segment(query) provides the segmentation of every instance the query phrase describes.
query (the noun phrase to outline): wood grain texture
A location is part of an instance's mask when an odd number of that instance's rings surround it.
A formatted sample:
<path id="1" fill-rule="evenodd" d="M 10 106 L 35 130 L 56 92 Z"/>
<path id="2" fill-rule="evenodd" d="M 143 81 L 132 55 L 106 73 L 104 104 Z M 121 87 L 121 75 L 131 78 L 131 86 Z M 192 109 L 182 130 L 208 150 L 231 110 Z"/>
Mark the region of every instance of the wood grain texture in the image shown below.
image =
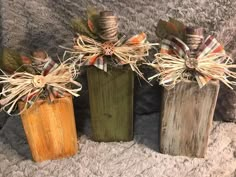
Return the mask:
<path id="1" fill-rule="evenodd" d="M 112 141 L 128 141 L 133 139 L 133 89 L 134 75 L 131 70 L 126 68 L 122 69 L 113 68 L 109 68 L 107 73 L 92 66 L 87 69 L 88 75 L 88 84 L 89 90 L 90 110 L 91 114 L 92 134 L 93 140 L 98 141 L 105 141 L 103 142 Z"/>
<path id="2" fill-rule="evenodd" d="M 65 97 L 57 99 L 52 103 L 49 104 L 47 101 L 40 102 L 36 102 L 33 106 L 21 114 L 22 121 L 25 132 L 31 151 L 33 159 L 38 162 L 45 160 L 57 159 L 70 156 L 76 154 L 78 149 L 77 136 L 75 124 L 74 113 L 73 106 L 72 97 Z M 20 110 L 24 105 L 21 101 L 18 105 Z"/>
<path id="3" fill-rule="evenodd" d="M 182 82 L 177 85 L 173 89 L 169 90 L 164 89 L 162 106 L 161 125 L 160 148 L 161 152 L 173 155 L 181 155 L 199 157 L 204 157 L 207 148 L 208 140 L 209 133 L 212 122 L 217 98 L 219 90 L 219 82 L 215 81 L 210 81 L 207 85 L 200 89 L 197 83 L 190 81 L 185 81 L 187 82 Z"/>

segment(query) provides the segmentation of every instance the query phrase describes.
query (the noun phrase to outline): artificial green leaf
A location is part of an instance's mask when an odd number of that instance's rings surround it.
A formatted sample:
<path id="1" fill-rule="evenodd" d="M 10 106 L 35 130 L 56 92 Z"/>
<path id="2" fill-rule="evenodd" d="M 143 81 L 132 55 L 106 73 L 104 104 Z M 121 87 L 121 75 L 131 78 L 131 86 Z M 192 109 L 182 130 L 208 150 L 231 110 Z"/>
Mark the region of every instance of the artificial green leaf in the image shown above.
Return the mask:
<path id="1" fill-rule="evenodd" d="M 89 30 L 87 26 L 86 21 L 81 18 L 77 17 L 79 18 L 72 19 L 71 24 L 72 27 L 75 32 L 82 33 L 88 33 L 88 29 Z"/>
<path id="2" fill-rule="evenodd" d="M 10 49 L 5 48 L 1 50 L 0 55 L 1 59 L 0 57 L 0 68 L 5 71 L 11 73 L 12 73 L 16 70 L 23 64 L 21 58 L 20 54 L 15 51 Z"/>
<path id="3" fill-rule="evenodd" d="M 16 71 L 16 70 L 20 72 L 26 71 L 32 73 L 33 71 L 31 66 L 29 65 L 23 65 L 26 64 L 30 64 L 31 62 L 30 58 L 27 58 L 27 62 L 25 56 L 22 56 L 17 52 L 11 49 L 6 48 L 2 48 L 0 52 L 0 68 L 4 71 L 8 73 L 12 73 Z"/>
<path id="4" fill-rule="evenodd" d="M 88 23 L 87 21 L 88 25 L 88 26 L 90 30 L 90 31 L 96 34 L 98 33 L 99 28 L 98 26 L 99 14 L 96 8 L 92 7 L 88 7 L 87 10 Z"/>
<path id="5" fill-rule="evenodd" d="M 74 31 L 80 34 L 82 34 L 87 35 L 92 38 L 96 38 L 96 36 L 92 33 L 88 27 L 87 22 L 81 18 L 75 18 L 77 19 L 73 19 L 71 22 L 71 25 Z"/>
<path id="6" fill-rule="evenodd" d="M 166 25 L 167 22 L 160 19 L 157 25 L 156 30 L 156 34 L 159 38 L 163 39 L 167 37 L 168 35 L 166 29 L 165 31 Z"/>

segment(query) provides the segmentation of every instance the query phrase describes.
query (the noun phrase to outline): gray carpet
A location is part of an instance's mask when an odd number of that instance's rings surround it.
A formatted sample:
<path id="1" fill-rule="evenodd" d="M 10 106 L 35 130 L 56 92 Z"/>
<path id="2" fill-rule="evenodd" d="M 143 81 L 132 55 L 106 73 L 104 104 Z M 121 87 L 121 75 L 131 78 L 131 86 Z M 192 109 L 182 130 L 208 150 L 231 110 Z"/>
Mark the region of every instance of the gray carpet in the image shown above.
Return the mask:
<path id="1" fill-rule="evenodd" d="M 136 79 L 135 96 L 136 101 L 135 108 L 135 140 L 127 143 L 97 143 L 90 140 L 88 113 L 88 95 L 85 76 L 81 78 L 84 88 L 81 97 L 75 100 L 78 127 L 80 134 L 80 141 L 81 151 L 73 157 L 61 160 L 47 161 L 39 164 L 32 162 L 20 119 L 11 117 L 0 131 L 0 177 L 55 177 L 60 176 L 75 177 L 97 176 L 106 177 L 114 176 L 131 177 L 158 177 L 185 177 L 236 177 L 236 125 L 232 123 L 223 123 L 219 121 L 214 122 L 210 137 L 207 155 L 205 159 L 201 159 L 182 157 L 174 157 L 158 153 L 158 128 L 159 120 L 157 114 L 160 108 L 160 87 L 156 84 L 153 88 L 143 83 L 141 87 Z M 197 25 L 205 27 L 209 33 L 217 35 L 222 43 L 227 44 L 226 48 L 234 54 L 236 34 L 234 27 L 236 4 L 236 0 L 201 0 L 197 1 L 185 0 L 166 1 L 162 0 L 134 0 L 130 1 L 124 0 L 76 0 L 39 0 L 35 1 L 19 0 L 0 0 L 0 22 L 1 38 L 0 43 L 4 46 L 13 48 L 26 54 L 31 50 L 39 48 L 44 49 L 52 56 L 57 57 L 57 53 L 61 54 L 62 50 L 58 48 L 58 45 L 70 46 L 73 38 L 73 33 L 70 27 L 70 19 L 76 16 L 83 16 L 87 6 L 95 6 L 102 9 L 111 9 L 120 17 L 120 31 L 125 34 L 132 35 L 142 31 L 146 31 L 151 42 L 157 41 L 155 34 L 155 26 L 160 18 L 166 19 L 170 16 L 178 19 L 190 25 Z M 221 91 L 218 106 L 218 117 L 231 120 L 236 118 L 236 93 L 224 87 Z"/>
<path id="2" fill-rule="evenodd" d="M 135 126 L 135 136 L 134 141 L 123 143 L 99 143 L 91 141 L 89 130 L 83 132 L 82 136 L 80 136 L 80 151 L 73 157 L 60 160 L 48 161 L 40 163 L 35 163 L 31 161 L 29 148 L 19 118 L 12 118 L 8 120 L 5 126 L 1 131 L 0 142 L 0 174 L 4 177 L 93 177 L 116 177 L 120 176 L 125 177 L 210 177 L 236 177 L 236 126 L 232 123 L 226 123 L 214 122 L 213 128 L 211 132 L 206 159 L 198 158 L 176 157 L 158 153 L 158 114 L 151 114 L 148 116 L 138 116 Z"/>

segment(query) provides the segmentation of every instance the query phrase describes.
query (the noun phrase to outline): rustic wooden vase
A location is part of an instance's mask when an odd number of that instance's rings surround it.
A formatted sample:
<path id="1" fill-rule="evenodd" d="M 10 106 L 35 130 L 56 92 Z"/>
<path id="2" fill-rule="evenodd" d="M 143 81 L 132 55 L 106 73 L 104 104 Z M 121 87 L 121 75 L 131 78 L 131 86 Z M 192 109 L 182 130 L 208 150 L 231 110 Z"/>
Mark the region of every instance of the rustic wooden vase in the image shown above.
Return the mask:
<path id="1" fill-rule="evenodd" d="M 215 107 L 220 86 L 218 81 L 211 81 L 206 85 L 200 89 L 197 82 L 191 81 L 183 81 L 175 86 L 173 89 L 168 90 L 164 89 L 163 94 L 162 106 L 161 121 L 160 151 L 167 154 L 174 155 L 180 155 L 198 157 L 204 157 L 207 149 L 208 139 L 210 128 L 212 124 Z"/>
<path id="2" fill-rule="evenodd" d="M 52 103 L 48 103 L 47 101 L 37 102 L 30 108 L 25 111 L 21 114 L 21 117 L 24 129 L 32 155 L 33 159 L 37 162 L 48 160 L 57 159 L 65 157 L 71 156 L 77 153 L 78 148 L 76 128 L 75 124 L 74 111 L 73 106 L 72 97 L 66 97 L 57 99 Z M 18 106 L 21 111 L 24 106 L 24 102 L 19 102 Z"/>
<path id="3" fill-rule="evenodd" d="M 113 141 L 129 141 L 133 139 L 133 95 L 134 79 L 134 75 L 131 69 L 125 68 L 120 69 L 112 67 L 113 68 L 109 67 L 107 72 L 100 70 L 93 66 L 90 66 L 87 71 L 89 94 L 90 106 L 91 118 L 92 132 L 92 136 L 93 140 L 106 142 Z"/>

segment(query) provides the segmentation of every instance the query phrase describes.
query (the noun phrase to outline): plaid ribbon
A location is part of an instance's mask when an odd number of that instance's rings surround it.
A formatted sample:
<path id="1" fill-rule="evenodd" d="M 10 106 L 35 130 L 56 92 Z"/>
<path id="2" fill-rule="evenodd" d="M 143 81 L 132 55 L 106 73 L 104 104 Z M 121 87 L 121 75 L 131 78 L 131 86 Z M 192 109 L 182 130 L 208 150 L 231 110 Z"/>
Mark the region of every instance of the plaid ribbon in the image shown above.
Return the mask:
<path id="1" fill-rule="evenodd" d="M 85 60 L 83 64 L 84 65 L 88 66 L 91 65 L 92 65 L 98 68 L 99 69 L 104 71 L 107 72 L 107 63 L 105 59 L 104 60 L 104 56 L 95 56 L 94 59 L 92 58 L 88 60 Z M 114 60 L 116 61 L 115 58 Z M 117 63 L 119 63 L 118 61 Z"/>
<path id="2" fill-rule="evenodd" d="M 160 50 L 160 54 L 166 54 L 177 57 L 178 58 L 186 60 L 190 58 L 190 50 L 188 46 L 183 41 L 176 37 L 172 37 L 169 39 L 164 39 L 162 42 Z M 209 35 L 202 43 L 199 48 L 196 54 L 196 60 L 201 61 L 202 58 L 216 54 L 222 54 L 226 56 L 225 51 L 223 47 L 213 36 Z M 203 87 L 206 83 L 212 79 L 212 78 L 201 73 L 195 72 L 195 77 L 200 87 Z M 218 62 L 220 62 L 226 58 L 222 56 L 222 60 L 218 60 Z M 167 82 L 171 82 L 170 78 Z M 223 75 L 224 71 L 222 71 Z"/>
<path id="3" fill-rule="evenodd" d="M 189 58 L 190 49 L 189 48 L 183 41 L 178 38 L 174 37 L 169 38 L 171 39 L 164 39 L 162 42 L 161 46 L 160 53 L 165 53 L 171 55 L 175 55 L 181 58 L 187 59 L 188 58 Z M 196 59 L 200 60 L 203 57 L 210 54 L 217 53 L 221 53 L 225 54 L 225 51 L 223 47 L 214 37 L 209 35 L 205 40 L 200 46 L 196 56 Z"/>
<path id="4" fill-rule="evenodd" d="M 145 33 L 141 33 L 139 34 L 134 36 L 125 41 L 125 36 L 124 36 L 119 40 L 115 43 L 110 43 L 112 49 L 111 54 L 106 54 L 103 52 L 107 52 L 107 50 L 104 50 L 103 46 L 106 42 L 105 43 L 101 43 L 93 39 L 83 35 L 78 35 L 78 38 L 75 39 L 75 42 L 74 49 L 80 53 L 84 54 L 83 61 L 82 65 L 92 65 L 98 68 L 107 72 L 107 66 L 109 62 L 113 65 L 121 65 L 130 64 L 131 68 L 139 74 L 140 74 L 139 71 L 136 66 L 136 62 L 139 60 L 143 60 L 143 57 L 148 55 L 148 49 L 149 51 L 151 45 L 157 45 L 155 44 L 149 44 L 146 39 L 146 35 Z M 108 52 L 110 50 L 108 46 Z M 108 62 L 109 59 L 113 59 L 111 60 Z"/>
<path id="5" fill-rule="evenodd" d="M 5 110 L 9 115 L 19 100 L 26 102 L 24 108 L 19 114 L 20 114 L 25 110 L 31 107 L 38 99 L 41 100 L 47 99 L 51 102 L 56 98 L 60 98 L 71 94 L 75 96 L 80 96 L 76 93 L 81 90 L 82 87 L 80 83 L 74 81 L 75 76 L 76 78 L 77 71 L 75 68 L 75 62 L 71 63 L 67 60 L 59 65 L 53 61 L 50 57 L 44 60 L 40 60 L 36 62 L 33 62 L 32 66 L 35 66 L 37 70 L 42 74 L 40 75 L 35 75 L 28 73 L 17 72 L 10 76 L 6 75 L 0 76 L 0 83 L 5 84 L 0 94 L 4 97 L 0 101 L 1 106 L 2 104 L 2 110 Z M 72 89 L 66 84 L 72 84 L 76 86 L 76 88 Z"/>
<path id="6" fill-rule="evenodd" d="M 42 60 L 33 60 L 32 66 L 33 65 L 41 74 L 41 75 L 45 76 L 49 73 L 56 69 L 58 66 L 58 65 L 55 61 L 50 58 L 52 57 L 47 57 L 46 59 Z M 37 99 L 40 93 L 38 89 L 36 87 L 34 90 L 33 88 L 32 94 L 23 96 L 21 100 L 27 103 L 27 108 L 31 107 Z M 57 89 L 50 86 L 46 86 L 47 88 L 45 89 L 47 89 L 50 100 L 51 101 L 52 101 L 57 97 L 61 97 L 63 96 L 63 92 Z"/>

